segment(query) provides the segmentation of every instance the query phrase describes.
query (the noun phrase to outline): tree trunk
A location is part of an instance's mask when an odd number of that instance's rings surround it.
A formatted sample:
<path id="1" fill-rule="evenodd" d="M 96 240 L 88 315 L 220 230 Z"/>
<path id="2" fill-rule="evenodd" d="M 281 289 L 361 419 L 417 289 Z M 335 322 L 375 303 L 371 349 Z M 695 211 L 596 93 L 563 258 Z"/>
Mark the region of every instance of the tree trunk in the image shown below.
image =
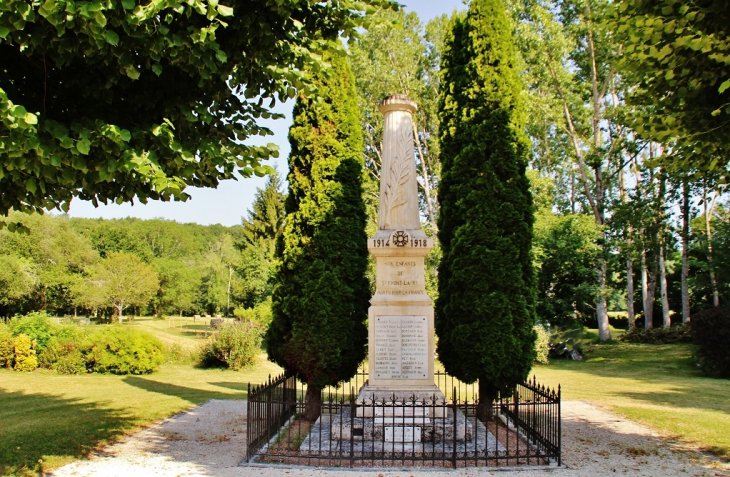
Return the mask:
<path id="1" fill-rule="evenodd" d="M 476 411 L 476 416 L 480 421 L 485 422 L 492 420 L 493 414 L 493 403 L 497 396 L 493 393 L 488 385 L 482 385 L 482 380 L 479 380 L 479 399 Z"/>
<path id="2" fill-rule="evenodd" d="M 648 270 L 648 283 L 647 304 L 650 311 L 650 319 L 649 328 L 653 328 L 653 319 L 654 303 L 656 294 L 657 276 L 656 271 L 652 272 L 651 270 Z"/>
<path id="3" fill-rule="evenodd" d="M 682 222 L 682 264 L 681 283 L 682 305 L 682 322 L 687 324 L 690 320 L 690 309 L 688 281 L 689 273 L 689 219 L 690 210 L 689 189 L 688 179 L 683 179 L 683 186 Z"/>
<path id="4" fill-rule="evenodd" d="M 119 324 L 121 324 L 123 323 L 123 304 L 122 302 L 118 308 L 119 312 L 119 318 L 118 316 Z"/>
<path id="5" fill-rule="evenodd" d="M 659 270 L 660 290 L 662 305 L 662 315 L 663 319 L 662 324 L 662 328 L 669 328 L 671 324 L 670 312 L 668 298 L 666 274 L 665 247 L 665 225 L 664 212 L 656 215 L 656 219 L 659 224 L 658 231 L 659 229 Z M 666 196 L 666 173 L 663 167 L 660 168 L 659 189 L 659 201 L 664 201 Z M 663 153 L 660 147 L 659 154 Z"/>
<path id="6" fill-rule="evenodd" d="M 431 195 L 426 156 L 420 140 L 416 126 L 415 118 L 412 124 L 413 134 L 421 161 L 421 169 L 424 182 L 423 187 L 426 200 L 427 210 L 430 222 L 434 230 L 437 230 L 433 201 Z"/>
<path id="7" fill-rule="evenodd" d="M 641 261 L 642 273 L 642 298 L 644 317 L 644 326 L 645 330 L 651 329 L 653 326 L 653 297 L 650 297 L 649 277 L 646 260 L 646 252 L 642 251 Z"/>
<path id="8" fill-rule="evenodd" d="M 607 263 L 605 259 L 601 258 L 599 261 L 598 280 L 599 290 L 600 295 L 597 297 L 596 308 L 599 336 L 599 341 L 606 341 L 611 339 L 607 307 L 607 302 L 605 293 L 606 289 L 607 269 Z"/>
<path id="9" fill-rule="evenodd" d="M 321 411 L 322 404 L 321 389 L 317 389 L 312 383 L 307 383 L 307 389 L 305 399 L 305 419 L 314 422 L 319 418 Z"/>
<path id="10" fill-rule="evenodd" d="M 627 251 L 626 266 L 627 288 L 627 309 L 628 327 L 629 331 L 633 331 L 636 325 L 635 323 L 634 294 L 633 269 L 633 264 L 631 256 L 632 252 L 632 241 L 633 229 L 631 225 L 628 226 Z M 627 200 L 625 191 L 624 174 L 622 168 L 619 172 L 619 181 L 620 195 L 622 203 L 626 204 Z"/>
<path id="11" fill-rule="evenodd" d="M 714 266 L 711 223 L 714 205 L 717 195 L 713 198 L 712 203 L 708 205 L 707 191 L 705 187 L 704 200 L 705 224 L 708 252 L 708 262 L 713 298 L 713 307 L 719 307 L 719 295 L 718 288 Z"/>
<path id="12" fill-rule="evenodd" d="M 667 282 L 666 275 L 665 252 L 664 245 L 660 245 L 659 265 L 660 271 L 660 289 L 662 304 L 663 328 L 669 328 L 671 325 L 670 311 L 668 299 Z"/>
<path id="13" fill-rule="evenodd" d="M 629 255 L 626 262 L 627 270 L 627 312 L 629 324 L 629 330 L 632 331 L 635 329 L 636 325 L 635 321 L 634 296 L 633 269 L 633 263 Z"/>

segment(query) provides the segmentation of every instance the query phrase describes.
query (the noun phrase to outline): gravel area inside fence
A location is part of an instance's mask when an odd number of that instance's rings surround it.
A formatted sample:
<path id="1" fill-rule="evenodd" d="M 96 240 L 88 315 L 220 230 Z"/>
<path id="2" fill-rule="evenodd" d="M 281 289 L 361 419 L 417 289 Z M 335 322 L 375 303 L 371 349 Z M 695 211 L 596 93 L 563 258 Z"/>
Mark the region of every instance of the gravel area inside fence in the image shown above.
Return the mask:
<path id="1" fill-rule="evenodd" d="M 270 477 L 338 476 L 355 477 L 408 477 L 421 475 L 432 477 L 504 475 L 505 470 L 467 468 L 454 470 L 384 469 L 329 469 L 294 467 L 279 467 L 241 464 L 245 459 L 246 427 L 246 401 L 212 400 L 185 413 L 173 417 L 140 432 L 95 454 L 88 460 L 75 462 L 47 474 L 55 477 L 116 476 L 147 477 L 201 476 L 220 477 L 253 476 Z M 730 476 L 730 466 L 669 439 L 646 427 L 583 401 L 563 401 L 563 467 L 520 469 L 513 471 L 517 477 L 544 477 L 552 475 L 563 477 L 598 477 L 608 475 L 624 475 L 653 477 L 686 476 Z"/>

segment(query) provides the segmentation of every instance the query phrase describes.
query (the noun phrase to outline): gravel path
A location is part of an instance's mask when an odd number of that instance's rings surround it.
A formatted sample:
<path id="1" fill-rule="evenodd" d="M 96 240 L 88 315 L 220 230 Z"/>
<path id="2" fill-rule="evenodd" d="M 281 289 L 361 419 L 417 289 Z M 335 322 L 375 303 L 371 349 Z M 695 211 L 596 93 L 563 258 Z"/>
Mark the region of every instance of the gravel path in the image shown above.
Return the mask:
<path id="1" fill-rule="evenodd" d="M 443 471 L 409 469 L 401 471 L 387 470 L 292 468 L 238 465 L 244 458 L 246 424 L 245 401 L 213 400 L 188 412 L 166 420 L 96 454 L 89 460 L 67 465 L 47 475 L 58 477 L 102 476 L 106 477 L 189 476 L 233 477 L 251 476 L 272 477 L 336 476 L 357 477 L 408 477 L 420 475 L 439 477 L 504 475 L 504 471 L 481 469 L 466 469 Z M 655 477 L 674 476 L 730 476 L 730 468 L 691 450 L 683 449 L 646 427 L 582 401 L 563 401 L 563 461 L 565 466 L 561 468 L 514 470 L 516 477 L 545 477 L 551 475 L 563 477 L 622 475 Z"/>

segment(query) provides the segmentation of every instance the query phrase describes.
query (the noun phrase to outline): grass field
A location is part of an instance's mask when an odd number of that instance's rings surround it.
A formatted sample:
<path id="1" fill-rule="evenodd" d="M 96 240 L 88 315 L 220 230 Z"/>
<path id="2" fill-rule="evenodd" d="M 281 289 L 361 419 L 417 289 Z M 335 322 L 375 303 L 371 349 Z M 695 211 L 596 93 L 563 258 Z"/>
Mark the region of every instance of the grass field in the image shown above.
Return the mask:
<path id="1" fill-rule="evenodd" d="M 87 455 L 93 450 L 138 429 L 212 399 L 246 399 L 247 383 L 263 383 L 270 375 L 278 375 L 282 370 L 271 362 L 262 353 L 256 366 L 240 372 L 221 369 L 203 369 L 190 365 L 164 365 L 154 374 L 139 376 L 122 376 L 94 374 L 70 376 L 40 369 L 30 373 L 21 373 L 0 369 L 0 475 L 36 475 L 41 469 L 54 468 Z M 141 328 L 153 333 L 168 346 L 177 345 L 187 351 L 194 351 L 204 339 L 205 325 L 191 319 L 159 320 L 139 317 L 124 325 Z"/>
<path id="2" fill-rule="evenodd" d="M 0 475 L 36 475 L 39 470 L 53 468 L 87 455 L 93 450 L 124 435 L 211 399 L 244 399 L 248 382 L 259 383 L 282 371 L 262 355 L 256 367 L 240 372 L 216 369 L 201 369 L 191 365 L 164 364 L 159 371 L 145 376 L 82 375 L 66 376 L 43 370 L 27 373 L 0 370 Z M 586 347 L 586 362 L 560 361 L 533 368 L 538 381 L 551 387 L 561 385 L 564 399 L 581 399 L 593 402 L 726 458 L 730 457 L 730 381 L 702 377 L 692 362 L 690 345 L 641 345 L 614 343 Z M 190 319 L 176 322 L 137 318 L 128 325 L 151 331 L 167 344 L 193 350 L 203 341 L 205 327 Z"/>
<path id="3" fill-rule="evenodd" d="M 55 467 L 87 455 L 90 451 L 133 431 L 212 399 L 246 399 L 247 382 L 257 383 L 265 381 L 269 374 L 276 374 L 281 370 L 262 356 L 256 368 L 240 372 L 217 369 L 199 369 L 189 365 L 164 365 L 157 373 L 141 376 L 121 376 L 92 374 L 76 376 L 59 375 L 52 371 L 38 370 L 32 373 L 19 373 L 0 369 L 0 475 L 27 474 L 32 475 L 42 468 Z"/>
<path id="4" fill-rule="evenodd" d="M 153 334 L 166 344 L 177 344 L 186 349 L 191 350 L 198 346 L 202 339 L 209 335 L 212 330 L 209 325 L 211 318 L 177 317 L 174 316 L 163 319 L 157 319 L 150 317 L 137 317 L 132 321 L 126 323 L 127 325 L 147 331 Z"/>
<path id="5" fill-rule="evenodd" d="M 662 345 L 608 344 L 604 345 L 594 345 L 588 348 L 585 363 L 566 360 L 556 361 L 546 366 L 538 366 L 532 369 L 539 382 L 552 386 L 561 385 L 563 399 L 578 399 L 587 400 L 606 407 L 629 418 L 643 423 L 730 460 L 730 380 L 715 379 L 702 376 L 694 364 L 691 345 Z"/>

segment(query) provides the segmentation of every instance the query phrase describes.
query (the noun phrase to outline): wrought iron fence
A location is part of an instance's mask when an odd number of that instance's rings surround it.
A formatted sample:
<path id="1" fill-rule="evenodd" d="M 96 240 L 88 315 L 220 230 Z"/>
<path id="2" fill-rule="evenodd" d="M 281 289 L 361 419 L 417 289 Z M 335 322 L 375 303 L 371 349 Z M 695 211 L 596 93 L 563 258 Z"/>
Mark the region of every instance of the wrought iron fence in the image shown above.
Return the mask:
<path id="1" fill-rule="evenodd" d="M 270 376 L 268 382 L 258 385 L 252 386 L 248 383 L 247 420 L 247 455 L 253 455 L 259 449 L 268 442 L 297 411 L 297 403 L 302 400 L 297 396 L 297 381 L 294 376 L 282 374 L 272 380 Z"/>
<path id="2" fill-rule="evenodd" d="M 283 375 L 259 386 L 249 386 L 247 422 L 248 426 L 247 461 L 323 466 L 371 467 L 376 466 L 416 466 L 452 468 L 470 466 L 500 466 L 561 464 L 560 389 L 552 390 L 538 384 L 535 379 L 518 385 L 510 396 L 500 397 L 489 407 L 491 418 L 483 421 L 478 418 L 477 385 L 463 383 L 444 373 L 436 373 L 434 381 L 446 398 L 434 396 L 430 398 L 413 396 L 409 399 L 356 398 L 361 385 L 367 381 L 367 372 L 361 371 L 349 382 L 339 387 L 323 389 L 319 418 L 314 422 L 305 420 L 305 388 L 292 377 Z"/>

